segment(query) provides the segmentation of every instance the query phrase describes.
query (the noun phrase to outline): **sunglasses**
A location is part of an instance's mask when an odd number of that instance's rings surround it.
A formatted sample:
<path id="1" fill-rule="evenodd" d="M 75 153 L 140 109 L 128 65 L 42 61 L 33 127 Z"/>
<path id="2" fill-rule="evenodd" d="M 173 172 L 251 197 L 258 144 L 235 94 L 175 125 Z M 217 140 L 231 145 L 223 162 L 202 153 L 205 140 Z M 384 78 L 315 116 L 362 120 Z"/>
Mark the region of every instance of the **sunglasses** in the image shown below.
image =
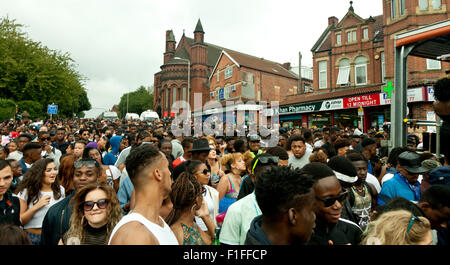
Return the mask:
<path id="1" fill-rule="evenodd" d="M 336 196 L 325 199 L 321 198 L 317 196 L 315 196 L 315 198 L 323 202 L 325 207 L 327 208 L 335 204 L 336 201 L 338 201 L 341 203 L 346 199 L 348 192 L 349 191 L 345 191 Z"/>
<path id="2" fill-rule="evenodd" d="M 257 158 L 252 168 L 252 174 L 254 174 L 254 170 L 256 167 L 259 161 L 262 164 L 266 164 L 271 163 L 277 165 L 278 165 L 279 161 L 279 157 L 275 156 L 265 156 Z"/>
<path id="3" fill-rule="evenodd" d="M 39 139 L 42 140 L 40 141 L 51 140 L 51 137 L 45 137 L 47 138 L 43 137 Z"/>
<path id="4" fill-rule="evenodd" d="M 207 169 L 204 169 L 201 173 L 205 175 L 209 175 L 210 173 L 211 172 Z"/>
<path id="5" fill-rule="evenodd" d="M 90 160 L 86 161 L 77 161 L 74 163 L 74 167 L 77 168 L 82 167 L 80 166 L 93 167 L 97 167 L 98 163 L 97 161 L 93 160 Z"/>
<path id="6" fill-rule="evenodd" d="M 411 229 L 415 221 L 419 221 L 417 222 L 422 223 L 422 219 L 421 221 L 420 218 L 416 216 L 413 213 L 412 216 L 409 222 L 406 232 L 405 237 Z"/>
<path id="7" fill-rule="evenodd" d="M 84 210 L 87 211 L 91 211 L 95 205 L 96 204 L 99 209 L 104 209 L 106 208 L 108 204 L 108 200 L 106 199 L 101 199 L 96 202 L 92 201 L 85 201 L 83 205 Z"/>

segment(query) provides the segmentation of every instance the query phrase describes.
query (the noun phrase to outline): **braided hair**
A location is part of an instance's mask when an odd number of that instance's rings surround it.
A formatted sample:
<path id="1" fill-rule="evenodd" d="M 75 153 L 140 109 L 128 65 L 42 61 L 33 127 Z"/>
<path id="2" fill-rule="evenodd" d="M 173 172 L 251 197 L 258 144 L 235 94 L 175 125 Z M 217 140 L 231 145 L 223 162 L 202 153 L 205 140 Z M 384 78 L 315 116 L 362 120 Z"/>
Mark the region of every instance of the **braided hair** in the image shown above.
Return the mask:
<path id="1" fill-rule="evenodd" d="M 192 207 L 196 203 L 196 199 L 202 195 L 202 185 L 198 181 L 196 177 L 187 171 L 181 173 L 173 185 L 170 197 L 173 204 L 173 208 L 167 217 L 165 221 L 170 226 L 176 222 L 180 218 L 181 214 L 184 210 Z"/>

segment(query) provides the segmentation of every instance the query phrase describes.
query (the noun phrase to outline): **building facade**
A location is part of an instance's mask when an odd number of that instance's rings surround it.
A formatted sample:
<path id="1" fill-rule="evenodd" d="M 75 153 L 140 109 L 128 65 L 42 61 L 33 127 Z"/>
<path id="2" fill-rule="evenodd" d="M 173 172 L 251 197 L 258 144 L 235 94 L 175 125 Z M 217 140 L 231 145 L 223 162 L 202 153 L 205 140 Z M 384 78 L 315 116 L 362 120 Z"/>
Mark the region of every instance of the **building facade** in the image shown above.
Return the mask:
<path id="1" fill-rule="evenodd" d="M 213 114 L 222 113 L 224 121 L 227 113 L 233 115 L 233 121 L 241 123 L 258 122 L 259 118 L 263 113 L 259 105 L 262 100 L 270 105 L 270 101 L 280 101 L 287 95 L 295 95 L 299 93 L 299 73 L 293 72 L 289 63 L 281 64 L 235 51 L 205 42 L 203 27 L 199 19 L 194 32 L 194 40 L 183 35 L 177 44 L 172 30 L 166 31 L 166 45 L 164 55 L 164 64 L 160 67 L 161 71 L 154 75 L 154 109 L 162 118 L 176 115 L 170 111 L 174 102 L 182 100 L 189 102 L 194 117 L 200 117 L 204 120 Z M 202 108 L 206 102 L 212 101 L 219 102 L 221 110 L 197 109 L 194 93 L 201 93 Z M 301 85 L 303 89 L 312 89 L 312 75 L 302 74 Z M 246 112 L 243 119 L 238 121 L 236 113 L 241 110 Z M 226 109 L 226 101 L 234 103 L 233 107 Z M 308 73 L 308 69 L 303 66 L 303 73 Z M 243 103 L 243 106 L 237 106 L 237 103 Z"/>
<path id="2" fill-rule="evenodd" d="M 396 34 L 438 21 L 448 19 L 447 3 L 438 4 L 438 0 L 427 0 L 427 10 L 421 0 L 406 1 L 402 0 L 383 0 L 383 15 L 366 18 L 362 18 L 355 13 L 351 2 L 347 13 L 340 21 L 334 16 L 328 18 L 328 25 L 311 50 L 313 54 L 313 65 L 314 79 L 312 92 L 294 97 L 287 97 L 280 109 L 280 118 L 301 115 L 304 127 L 319 127 L 337 125 L 341 127 L 359 127 L 366 131 L 370 128 L 380 126 L 390 121 L 390 98 L 382 90 L 390 80 L 393 84 L 394 62 L 394 39 Z M 432 110 L 433 92 L 432 86 L 435 81 L 444 75 L 444 69 L 448 69 L 448 63 L 434 61 L 421 58 L 409 59 L 408 68 L 408 90 L 409 112 L 410 118 L 421 119 L 430 119 Z M 395 15 L 391 14 L 392 9 Z"/>

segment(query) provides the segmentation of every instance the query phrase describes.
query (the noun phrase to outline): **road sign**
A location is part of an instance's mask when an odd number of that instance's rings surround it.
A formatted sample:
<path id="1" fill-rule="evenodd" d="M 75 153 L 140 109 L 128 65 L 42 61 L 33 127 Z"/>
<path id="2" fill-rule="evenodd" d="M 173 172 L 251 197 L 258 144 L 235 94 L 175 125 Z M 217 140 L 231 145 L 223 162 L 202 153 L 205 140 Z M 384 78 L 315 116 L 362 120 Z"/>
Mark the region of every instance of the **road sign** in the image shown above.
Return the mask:
<path id="1" fill-rule="evenodd" d="M 57 114 L 57 112 L 58 106 L 56 105 L 48 105 L 47 114 Z"/>

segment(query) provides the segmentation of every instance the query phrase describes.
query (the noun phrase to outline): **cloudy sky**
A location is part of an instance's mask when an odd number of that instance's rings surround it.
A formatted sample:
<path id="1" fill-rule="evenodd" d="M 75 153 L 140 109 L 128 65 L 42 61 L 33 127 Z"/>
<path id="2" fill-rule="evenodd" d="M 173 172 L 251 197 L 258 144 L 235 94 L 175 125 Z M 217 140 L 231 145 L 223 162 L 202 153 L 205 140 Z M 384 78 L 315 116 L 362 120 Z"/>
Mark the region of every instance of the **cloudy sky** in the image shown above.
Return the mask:
<path id="1" fill-rule="evenodd" d="M 137 89 L 140 85 L 149 86 L 153 84 L 154 73 L 158 72 L 163 62 L 163 54 L 165 47 L 165 30 L 173 29 L 177 43 L 185 30 L 187 37 L 192 37 L 198 19 L 200 18 L 205 32 L 205 41 L 224 47 L 281 63 L 290 62 L 294 66 L 298 65 L 298 51 L 302 53 L 302 64 L 312 66 L 311 48 L 327 26 L 327 17 L 334 16 L 342 20 L 350 5 L 348 0 L 229 0 L 225 1 L 211 0 L 56 0 L 0 0 L 0 15 L 12 19 L 26 26 L 25 30 L 31 39 L 38 41 L 51 49 L 70 53 L 78 66 L 78 71 L 89 80 L 85 84 L 93 109 L 87 113 L 87 117 L 93 117 L 117 104 L 124 93 Z M 353 6 L 356 14 L 364 18 L 382 14 L 382 0 L 354 0 Z"/>

